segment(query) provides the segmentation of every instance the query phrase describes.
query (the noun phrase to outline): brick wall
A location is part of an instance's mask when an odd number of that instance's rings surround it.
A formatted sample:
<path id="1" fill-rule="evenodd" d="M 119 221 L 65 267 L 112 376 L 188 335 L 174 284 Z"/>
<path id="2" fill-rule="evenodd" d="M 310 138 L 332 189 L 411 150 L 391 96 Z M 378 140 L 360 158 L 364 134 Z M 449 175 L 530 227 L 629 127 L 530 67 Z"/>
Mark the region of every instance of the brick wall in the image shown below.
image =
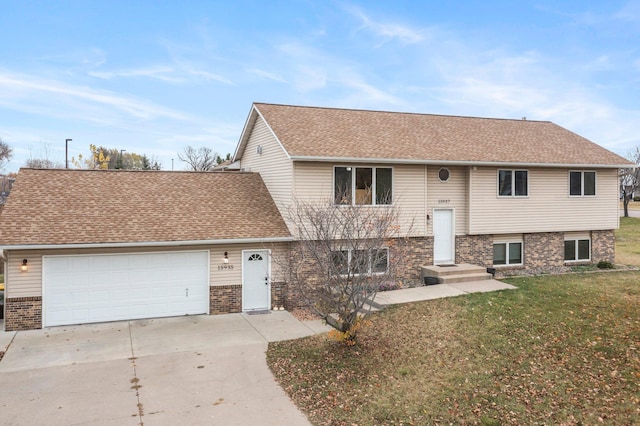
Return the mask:
<path id="1" fill-rule="evenodd" d="M 287 294 L 287 286 L 285 282 L 275 282 L 271 281 L 271 307 L 279 307 L 283 306 L 287 310 L 287 302 L 286 298 Z"/>
<path id="2" fill-rule="evenodd" d="M 13 298 L 5 299 L 5 331 L 18 331 L 42 328 L 42 297 L 23 297 L 21 298 Z"/>
<path id="3" fill-rule="evenodd" d="M 397 240 L 390 254 L 391 261 L 396 262 L 395 271 L 396 278 L 406 287 L 411 286 L 418 286 L 422 285 L 420 274 L 422 265 L 433 265 L 433 237 L 422 237 L 418 238 L 410 238 Z"/>
<path id="4" fill-rule="evenodd" d="M 591 235 L 592 253 L 591 255 L 592 261 L 596 263 L 603 260 L 615 263 L 615 236 L 613 230 L 607 230 L 605 231 L 592 231 Z"/>
<path id="5" fill-rule="evenodd" d="M 242 285 L 236 285 L 212 286 L 210 288 L 210 315 L 242 312 Z"/>
<path id="6" fill-rule="evenodd" d="M 546 271 L 551 271 L 555 268 L 564 267 L 564 234 L 559 232 L 547 233 L 524 234 L 524 259 L 525 269 L 530 270 L 536 270 L 541 272 Z"/>
<path id="7" fill-rule="evenodd" d="M 467 263 L 484 267 L 491 267 L 493 263 L 493 235 L 465 235 L 463 236 L 456 236 L 456 263 Z"/>

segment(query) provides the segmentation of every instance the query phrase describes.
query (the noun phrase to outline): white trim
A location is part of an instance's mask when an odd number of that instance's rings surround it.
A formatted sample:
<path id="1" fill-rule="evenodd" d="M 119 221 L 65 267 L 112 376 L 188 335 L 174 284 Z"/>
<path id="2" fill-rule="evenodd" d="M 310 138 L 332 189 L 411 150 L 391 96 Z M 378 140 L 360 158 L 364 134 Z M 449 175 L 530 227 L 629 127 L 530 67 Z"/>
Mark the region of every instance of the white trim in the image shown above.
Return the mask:
<path id="1" fill-rule="evenodd" d="M 563 259 L 566 264 L 569 264 L 585 262 L 590 262 L 592 258 L 592 241 L 591 237 L 582 238 L 578 237 L 569 237 L 568 239 L 566 235 L 563 242 Z M 568 241 L 573 241 L 575 244 L 574 250 L 575 250 L 574 254 L 577 259 L 570 260 L 564 259 L 564 244 Z M 588 241 L 589 245 L 589 257 L 586 259 L 578 259 L 579 247 L 579 241 Z"/>
<path id="2" fill-rule="evenodd" d="M 267 128 L 281 148 L 289 160 L 293 160 L 267 121 L 260 112 L 255 103 L 254 103 L 246 121 L 233 157 L 234 162 L 238 160 L 238 157 L 242 157 L 250 136 L 251 131 L 253 128 L 258 117 L 262 119 Z"/>
<path id="3" fill-rule="evenodd" d="M 203 240 L 171 241 L 145 242 L 117 243 L 83 243 L 61 244 L 44 244 L 22 245 L 10 245 L 0 246 L 0 250 L 25 250 L 48 249 L 73 249 L 96 248 L 124 248 L 147 247 L 165 247 L 186 246 L 209 245 L 242 244 L 289 242 L 294 241 L 293 237 L 273 237 L 271 238 L 251 238 L 229 239 Z"/>
<path id="4" fill-rule="evenodd" d="M 254 252 L 266 253 L 267 257 L 267 267 L 268 289 L 267 305 L 267 309 L 272 309 L 271 292 L 272 279 L 271 260 L 272 256 L 271 249 L 246 249 L 241 251 L 241 275 L 242 297 L 242 312 L 246 312 L 251 310 L 245 309 L 245 300 L 246 302 L 245 291 L 246 288 L 245 283 L 245 252 Z"/>
<path id="5" fill-rule="evenodd" d="M 395 204 L 394 199 L 395 187 L 394 189 L 395 174 L 394 167 L 390 166 L 375 166 L 360 164 L 356 165 L 346 164 L 334 164 L 333 167 L 332 181 L 333 203 L 334 206 L 347 205 L 356 206 L 354 205 L 369 206 L 391 206 Z M 356 168 L 365 169 L 363 168 L 368 168 L 372 169 L 372 204 L 356 204 Z M 352 168 L 351 173 L 351 204 L 337 204 L 335 201 L 335 193 L 336 187 L 335 178 L 336 168 Z M 377 204 L 377 176 L 376 172 L 378 168 L 383 169 L 391 169 L 391 202 L 387 204 Z"/>
<path id="6" fill-rule="evenodd" d="M 302 156 L 290 155 L 291 161 L 322 162 L 347 163 L 409 164 L 419 164 L 434 165 L 453 166 L 457 165 L 464 166 L 481 166 L 510 168 L 535 167 L 568 168 L 595 168 L 610 169 L 629 168 L 638 167 L 631 164 L 596 164 L 548 163 L 533 163 L 511 162 L 446 160 L 430 159 L 417 160 L 405 159 L 373 158 L 349 157 L 307 156 Z"/>

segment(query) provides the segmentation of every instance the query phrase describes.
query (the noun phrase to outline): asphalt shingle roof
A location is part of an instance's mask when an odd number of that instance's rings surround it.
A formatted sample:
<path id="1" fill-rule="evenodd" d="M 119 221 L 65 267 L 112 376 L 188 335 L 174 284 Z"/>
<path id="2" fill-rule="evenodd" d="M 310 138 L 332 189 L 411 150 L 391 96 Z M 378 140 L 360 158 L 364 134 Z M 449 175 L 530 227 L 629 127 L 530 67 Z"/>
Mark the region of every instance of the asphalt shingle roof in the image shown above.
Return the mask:
<path id="1" fill-rule="evenodd" d="M 260 176 L 255 173 L 69 170 L 60 169 L 21 169 L 0 218 L 0 246 L 23 245 L 161 242 L 290 237 L 288 230 Z"/>
<path id="2" fill-rule="evenodd" d="M 295 158 L 305 157 L 426 161 L 494 163 L 548 164 L 553 165 L 591 165 L 614 166 L 628 164 L 627 160 L 584 138 L 549 121 L 516 120 L 341 109 L 255 103 L 255 107 L 264 118 L 290 156 Z"/>

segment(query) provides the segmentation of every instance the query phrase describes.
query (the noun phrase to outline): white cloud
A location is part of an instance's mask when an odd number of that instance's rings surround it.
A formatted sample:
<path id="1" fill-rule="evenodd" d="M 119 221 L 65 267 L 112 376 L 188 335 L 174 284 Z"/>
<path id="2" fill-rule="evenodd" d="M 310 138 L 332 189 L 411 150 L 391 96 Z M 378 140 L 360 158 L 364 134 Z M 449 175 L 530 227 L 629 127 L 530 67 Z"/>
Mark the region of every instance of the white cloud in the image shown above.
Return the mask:
<path id="1" fill-rule="evenodd" d="M 284 78 L 277 74 L 265 71 L 260 69 L 253 68 L 247 70 L 248 73 L 253 74 L 259 77 L 266 79 L 271 80 L 282 83 L 286 83 L 286 80 Z"/>
<path id="2" fill-rule="evenodd" d="M 162 118 L 176 120 L 191 120 L 188 116 L 180 112 L 145 101 L 107 91 L 94 89 L 89 87 L 72 85 L 58 81 L 42 80 L 31 76 L 21 75 L 12 75 L 0 72 L 0 90 L 5 94 L 0 100 L 0 104 L 6 108 L 32 112 L 41 115 L 46 115 L 56 117 L 71 115 L 87 121 L 103 121 L 106 115 L 121 114 L 133 119 L 151 120 Z"/>
<path id="3" fill-rule="evenodd" d="M 154 66 L 156 67 L 143 68 L 126 70 L 112 71 L 92 71 L 88 72 L 89 75 L 95 77 L 110 80 L 115 78 L 146 77 L 152 78 L 167 82 L 180 82 L 184 80 L 170 75 L 175 73 L 175 69 L 168 66 Z"/>
<path id="4" fill-rule="evenodd" d="M 371 18 L 362 10 L 356 7 L 349 7 L 345 6 L 344 9 L 349 13 L 359 19 L 361 23 L 360 29 L 364 29 L 368 30 L 385 41 L 396 39 L 405 44 L 412 44 L 421 42 L 425 38 L 422 32 L 414 29 L 407 25 L 395 23 L 376 21 Z"/>

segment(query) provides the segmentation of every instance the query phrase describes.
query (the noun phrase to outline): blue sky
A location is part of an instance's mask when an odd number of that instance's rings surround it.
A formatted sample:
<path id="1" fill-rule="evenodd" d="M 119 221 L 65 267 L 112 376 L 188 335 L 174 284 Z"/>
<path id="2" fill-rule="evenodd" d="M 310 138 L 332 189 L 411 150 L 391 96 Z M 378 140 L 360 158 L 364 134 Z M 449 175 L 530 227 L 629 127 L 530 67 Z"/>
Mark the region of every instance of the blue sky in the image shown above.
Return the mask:
<path id="1" fill-rule="evenodd" d="M 169 170 L 174 157 L 176 170 L 185 168 L 176 156 L 185 146 L 208 146 L 222 154 L 233 151 L 253 101 L 263 102 L 398 111 L 553 121 L 623 156 L 640 142 L 640 0 L 610 1 L 388 1 L 28 1 L 0 0 L 0 137 L 14 148 L 15 155 L 4 171 L 16 171 L 30 155 L 64 162 L 64 139 L 71 138 L 68 157 L 87 154 L 89 143 L 154 156 Z"/>

